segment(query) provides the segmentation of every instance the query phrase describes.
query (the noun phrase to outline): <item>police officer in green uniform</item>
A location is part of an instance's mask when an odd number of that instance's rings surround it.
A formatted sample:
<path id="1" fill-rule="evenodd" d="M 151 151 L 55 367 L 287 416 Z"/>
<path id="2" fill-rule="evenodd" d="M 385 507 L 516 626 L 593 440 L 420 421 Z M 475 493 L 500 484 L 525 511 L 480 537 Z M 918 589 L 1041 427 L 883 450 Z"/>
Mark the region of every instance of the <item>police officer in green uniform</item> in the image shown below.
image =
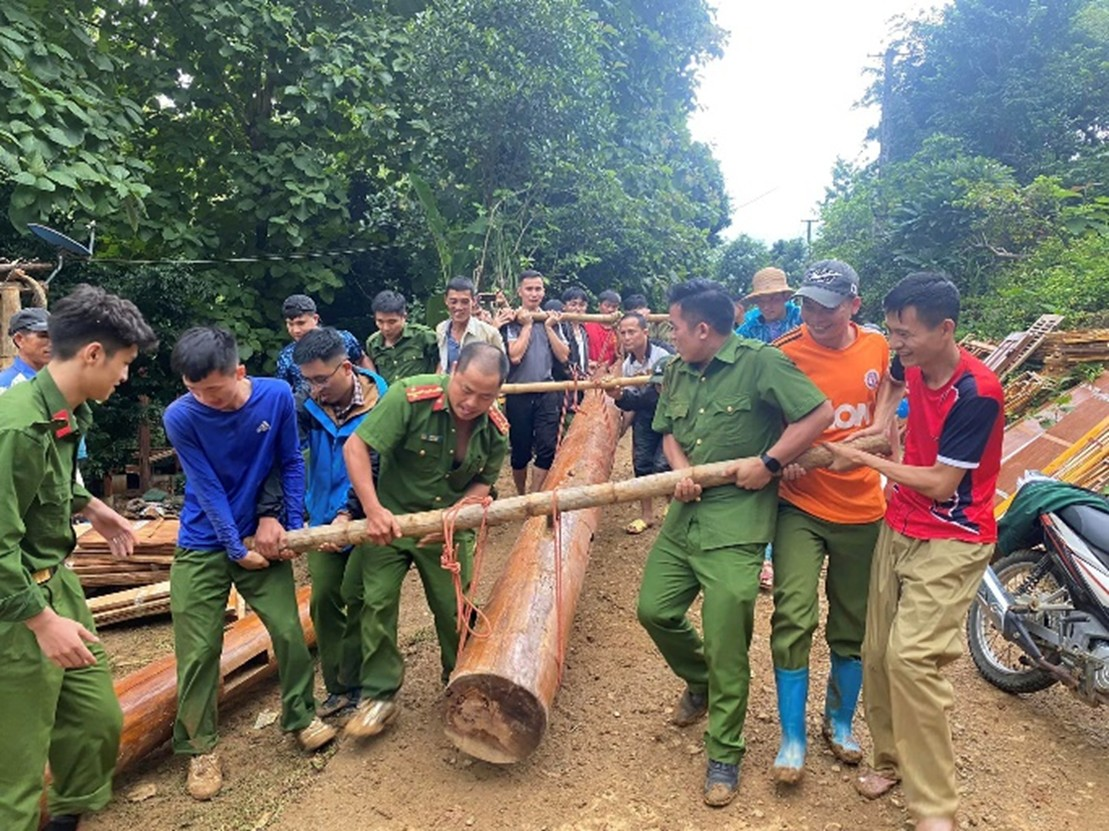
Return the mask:
<path id="1" fill-rule="evenodd" d="M 673 723 L 685 727 L 709 713 L 705 742 L 708 761 L 703 797 L 708 806 L 728 805 L 738 789 L 738 767 L 744 752 L 743 730 L 750 674 L 748 656 L 763 551 L 773 535 L 777 504 L 776 473 L 809 446 L 832 421 L 832 409 L 822 393 L 778 349 L 734 335 L 733 305 L 721 286 L 709 280 L 693 280 L 670 289 L 669 311 L 678 358 L 667 364 L 652 429 L 663 434 L 663 450 L 673 470 L 736 458 L 735 485 L 703 490 L 688 477 L 677 484 L 672 505 L 647 560 L 638 602 L 637 616 L 674 672 L 688 685 L 673 715 Z M 703 640 L 685 614 L 698 593 L 703 593 Z"/>
<path id="2" fill-rule="evenodd" d="M 373 364 L 371 368 L 384 378 L 389 385 L 402 378 L 437 372 L 439 361 L 439 348 L 435 331 L 420 324 L 407 322 L 406 300 L 402 294 L 385 289 L 374 297 L 372 308 L 378 330 L 367 339 L 366 351 Z"/>
<path id="3" fill-rule="evenodd" d="M 76 544 L 70 516 L 79 510 L 106 539 L 113 554 L 127 557 L 134 549 L 132 525 L 75 482 L 76 449 L 93 421 L 87 400 L 106 400 L 123 380 L 139 350 L 156 345 L 154 334 L 133 303 L 83 284 L 56 305 L 49 326 L 54 360 L 31 380 L 11 388 L 0 400 L 0 597 L 0 774 L 0 827 L 6 831 L 34 831 L 39 825 L 44 766 L 49 761 L 53 779 L 48 794 L 51 829 L 76 829 L 80 814 L 100 809 L 109 801 L 122 721 L 105 652 L 96 637 L 93 620 L 77 577 L 63 564 Z"/>
<path id="4" fill-rule="evenodd" d="M 345 728 L 348 735 L 363 737 L 379 734 L 397 715 L 396 695 L 404 679 L 404 662 L 396 640 L 401 583 L 412 565 L 419 572 L 434 619 L 440 648 L 444 681 L 455 666 L 459 638 L 456 617 L 456 600 L 452 574 L 440 565 L 443 543 L 438 533 L 418 540 L 402 538 L 394 515 L 445 508 L 467 497 L 487 497 L 499 474 L 507 451 L 508 423 L 494 404 L 509 370 L 507 358 L 496 346 L 474 342 L 463 347 L 452 375 L 422 375 L 401 380 L 386 393 L 343 447 L 350 479 L 365 512 L 371 543 L 361 547 L 363 589 L 361 702 Z M 462 586 L 467 590 L 472 562 L 473 533 L 456 534 Z M 372 478 L 370 449 L 380 454 L 380 472 L 376 487 Z"/>

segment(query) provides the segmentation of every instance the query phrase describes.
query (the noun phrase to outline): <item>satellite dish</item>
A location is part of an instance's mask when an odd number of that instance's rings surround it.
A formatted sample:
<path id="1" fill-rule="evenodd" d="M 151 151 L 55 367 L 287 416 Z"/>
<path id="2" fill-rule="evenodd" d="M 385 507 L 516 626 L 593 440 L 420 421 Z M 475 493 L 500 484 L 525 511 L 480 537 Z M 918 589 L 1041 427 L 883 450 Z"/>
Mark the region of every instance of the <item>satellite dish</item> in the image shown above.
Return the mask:
<path id="1" fill-rule="evenodd" d="M 58 231 L 43 225 L 35 223 L 28 223 L 28 227 L 32 233 L 56 249 L 58 258 L 56 267 L 42 284 L 46 287 L 62 268 L 67 254 L 90 260 L 94 254 L 92 250 L 95 240 L 95 223 L 90 223 L 90 241 L 87 247 Z"/>
<path id="2" fill-rule="evenodd" d="M 92 250 L 58 231 L 43 225 L 35 223 L 28 223 L 28 227 L 34 234 L 59 251 L 90 259 L 93 254 Z"/>

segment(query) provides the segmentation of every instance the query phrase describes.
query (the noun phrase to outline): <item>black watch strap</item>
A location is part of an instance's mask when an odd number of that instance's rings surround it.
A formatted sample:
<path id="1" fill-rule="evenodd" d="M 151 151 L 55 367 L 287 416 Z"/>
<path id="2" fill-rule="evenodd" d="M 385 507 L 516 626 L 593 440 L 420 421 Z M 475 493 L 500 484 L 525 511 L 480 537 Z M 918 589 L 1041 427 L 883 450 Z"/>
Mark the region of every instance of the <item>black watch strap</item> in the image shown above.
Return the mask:
<path id="1" fill-rule="evenodd" d="M 781 472 L 782 466 L 780 462 L 775 458 L 767 453 L 762 453 L 760 458 L 765 467 L 773 474 L 777 474 Z"/>

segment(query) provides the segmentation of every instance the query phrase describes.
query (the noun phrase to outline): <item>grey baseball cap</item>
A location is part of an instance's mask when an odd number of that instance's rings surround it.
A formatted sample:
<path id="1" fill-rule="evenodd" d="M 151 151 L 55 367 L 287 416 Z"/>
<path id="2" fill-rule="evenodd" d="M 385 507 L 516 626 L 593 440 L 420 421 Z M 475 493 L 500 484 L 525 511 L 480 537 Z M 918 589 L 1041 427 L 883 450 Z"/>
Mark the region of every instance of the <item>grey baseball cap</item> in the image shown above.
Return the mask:
<path id="1" fill-rule="evenodd" d="M 21 310 L 10 318 L 8 332 L 9 336 L 13 336 L 18 332 L 48 332 L 49 313 L 45 308 L 34 307 Z"/>
<path id="2" fill-rule="evenodd" d="M 823 260 L 812 263 L 806 270 L 800 288 L 795 292 L 795 297 L 807 297 L 827 308 L 834 308 L 846 301 L 859 297 L 859 279 L 855 270 L 847 263 L 836 260 Z"/>
<path id="3" fill-rule="evenodd" d="M 303 294 L 295 294 L 288 297 L 284 300 L 282 309 L 284 318 L 291 319 L 306 314 L 314 314 L 318 311 L 316 305 L 312 298 Z"/>

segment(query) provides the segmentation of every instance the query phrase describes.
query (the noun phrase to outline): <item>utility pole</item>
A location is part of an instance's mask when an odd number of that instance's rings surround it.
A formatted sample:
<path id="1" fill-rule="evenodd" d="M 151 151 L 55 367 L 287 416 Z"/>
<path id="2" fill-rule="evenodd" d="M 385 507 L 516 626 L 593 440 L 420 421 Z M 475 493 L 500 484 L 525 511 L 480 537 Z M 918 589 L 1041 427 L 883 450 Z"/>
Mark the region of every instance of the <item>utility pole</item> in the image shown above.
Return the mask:
<path id="1" fill-rule="evenodd" d="M 800 221 L 806 225 L 806 241 L 807 247 L 811 252 L 812 244 L 812 226 L 821 220 L 818 218 L 807 218 Z"/>

